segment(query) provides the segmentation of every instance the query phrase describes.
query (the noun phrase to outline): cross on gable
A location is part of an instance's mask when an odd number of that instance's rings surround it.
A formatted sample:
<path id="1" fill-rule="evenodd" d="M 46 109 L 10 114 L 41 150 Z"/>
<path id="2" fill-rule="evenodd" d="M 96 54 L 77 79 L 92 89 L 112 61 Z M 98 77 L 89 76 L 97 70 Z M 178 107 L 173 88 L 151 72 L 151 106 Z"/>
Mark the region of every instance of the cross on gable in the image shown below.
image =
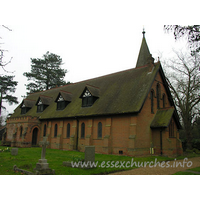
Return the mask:
<path id="1" fill-rule="evenodd" d="M 44 140 L 38 143 L 43 146 L 42 147 L 41 159 L 45 159 L 46 150 L 46 146 L 50 145 L 49 144 L 48 140 L 47 142 L 47 137 L 45 137 L 42 139 Z"/>

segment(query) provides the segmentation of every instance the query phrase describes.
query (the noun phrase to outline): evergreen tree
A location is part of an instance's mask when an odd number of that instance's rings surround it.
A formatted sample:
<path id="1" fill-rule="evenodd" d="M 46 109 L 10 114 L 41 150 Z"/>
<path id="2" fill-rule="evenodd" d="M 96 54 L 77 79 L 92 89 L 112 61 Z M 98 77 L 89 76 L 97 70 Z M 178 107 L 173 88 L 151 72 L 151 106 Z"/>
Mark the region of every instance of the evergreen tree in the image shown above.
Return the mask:
<path id="1" fill-rule="evenodd" d="M 15 87 L 16 87 L 18 83 L 15 81 L 13 81 L 14 76 L 10 76 L 4 75 L 5 76 L 0 76 L 0 115 L 1 117 L 1 112 L 2 108 L 6 109 L 5 108 L 2 104 L 4 103 L 2 102 L 8 102 L 11 106 L 14 103 L 18 103 L 17 98 L 10 94 L 10 93 L 14 93 L 16 89 Z"/>
<path id="2" fill-rule="evenodd" d="M 27 77 L 28 81 L 33 81 L 26 85 L 27 91 L 28 89 L 30 93 L 32 93 L 49 89 L 59 86 L 66 85 L 67 83 L 63 80 L 67 71 L 68 70 L 61 69 L 62 62 L 62 58 L 60 56 L 47 52 L 43 57 L 42 59 L 38 58 L 31 58 L 31 72 L 25 72 L 23 75 Z"/>

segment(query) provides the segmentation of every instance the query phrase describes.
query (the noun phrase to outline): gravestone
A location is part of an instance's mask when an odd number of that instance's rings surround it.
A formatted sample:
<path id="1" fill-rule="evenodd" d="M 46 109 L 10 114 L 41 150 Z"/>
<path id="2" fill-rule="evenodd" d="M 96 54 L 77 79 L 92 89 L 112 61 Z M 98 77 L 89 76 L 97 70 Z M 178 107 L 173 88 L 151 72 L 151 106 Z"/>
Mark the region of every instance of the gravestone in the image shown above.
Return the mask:
<path id="1" fill-rule="evenodd" d="M 93 164 L 95 164 L 95 146 L 85 146 L 85 156 L 84 163 L 81 161 L 77 162 L 77 164 L 75 165 L 73 165 L 74 168 L 81 168 L 88 169 L 97 167 Z M 67 167 L 72 167 L 72 164 L 74 162 L 65 161 L 64 160 L 63 165 Z"/>
<path id="2" fill-rule="evenodd" d="M 95 146 L 85 146 L 85 157 L 84 161 L 87 163 L 87 162 L 91 162 L 91 163 L 95 162 Z"/>
<path id="3" fill-rule="evenodd" d="M 11 155 L 15 156 L 18 155 L 18 148 L 12 148 L 11 151 Z"/>
<path id="4" fill-rule="evenodd" d="M 40 158 L 37 164 L 36 163 L 36 168 L 34 170 L 38 171 L 42 174 L 55 174 L 55 171 L 50 169 L 49 166 L 48 162 L 47 164 L 47 159 L 45 159 L 46 151 L 46 146 L 50 145 L 49 144 L 48 140 L 47 142 L 47 137 L 44 137 L 42 142 L 38 143 L 41 145 L 42 145 L 41 159 Z"/>
<path id="5" fill-rule="evenodd" d="M 46 150 L 46 146 L 50 144 L 49 143 L 47 140 L 47 137 L 44 137 L 43 141 L 38 144 L 42 145 L 41 159 L 39 159 L 39 161 L 36 165 L 36 170 L 49 169 L 49 164 L 47 163 L 47 159 L 45 159 Z"/>

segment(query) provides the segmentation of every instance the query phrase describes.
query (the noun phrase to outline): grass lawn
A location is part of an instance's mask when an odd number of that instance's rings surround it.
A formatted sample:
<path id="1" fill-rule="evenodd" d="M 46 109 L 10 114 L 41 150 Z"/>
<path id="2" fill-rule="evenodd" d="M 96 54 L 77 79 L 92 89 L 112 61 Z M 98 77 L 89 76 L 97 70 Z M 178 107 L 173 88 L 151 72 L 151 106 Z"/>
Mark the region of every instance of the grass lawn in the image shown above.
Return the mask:
<path id="1" fill-rule="evenodd" d="M 174 174 L 175 175 L 197 175 L 197 174 L 190 172 L 181 171 Z"/>
<path id="2" fill-rule="evenodd" d="M 97 168 L 89 169 L 84 169 L 67 167 L 63 166 L 63 161 L 76 161 L 79 159 L 84 159 L 84 153 L 75 151 L 65 151 L 54 149 L 46 149 L 46 158 L 50 168 L 55 170 L 55 175 L 81 175 L 102 174 L 106 174 L 117 171 L 124 170 L 129 170 L 137 167 L 136 166 L 132 167 L 127 168 L 121 167 L 108 167 L 105 163 L 104 168 L 98 166 L 103 162 L 112 161 L 117 162 L 117 161 L 121 162 L 125 162 L 129 161 L 131 163 L 132 157 L 135 162 L 145 162 L 155 161 L 155 158 L 157 158 L 157 161 L 161 161 L 174 160 L 174 158 L 163 157 L 159 156 L 141 157 L 133 157 L 123 156 L 113 155 L 95 154 L 95 162 L 98 161 Z M 16 173 L 13 171 L 13 167 L 15 164 L 18 168 L 33 172 L 33 170 L 36 166 L 36 164 L 41 157 L 41 148 L 18 148 L 18 156 L 12 156 L 10 151 L 6 151 L 0 152 L 0 175 L 20 175 L 21 173 Z M 6 147 L 0 146 L 0 149 L 6 149 Z M 10 146 L 8 150 L 11 150 Z M 118 166 L 120 166 L 120 162 L 119 164 Z"/>
<path id="3" fill-rule="evenodd" d="M 109 161 L 122 162 L 127 161 L 131 162 L 132 157 L 112 155 L 95 154 L 95 161 L 99 161 L 98 162 L 97 168 L 91 169 L 84 169 L 67 167 L 63 166 L 63 161 L 75 161 L 79 159 L 84 159 L 84 153 L 75 151 L 65 151 L 53 149 L 46 149 L 46 158 L 50 168 L 55 170 L 56 175 L 79 175 L 102 174 L 106 174 L 117 171 L 124 170 L 129 170 L 137 167 L 122 168 L 108 167 L 105 163 L 104 168 L 98 166 L 104 161 L 106 162 Z M 33 170 L 36 166 L 36 164 L 41 157 L 41 148 L 18 148 L 18 156 L 12 156 L 10 151 L 0 152 L 0 175 L 9 175 L 22 174 L 20 173 L 16 173 L 13 171 L 13 167 L 15 164 L 18 168 L 33 172 Z M 159 161 L 170 160 L 169 158 L 163 157 L 157 157 L 153 156 L 151 157 L 146 157 L 134 158 L 134 161 L 138 162 L 147 161 L 155 161 L 155 157 Z M 0 146 L 0 149 L 6 149 L 6 147 Z"/>
<path id="4" fill-rule="evenodd" d="M 174 175 L 200 175 L 200 174 L 197 174 L 192 171 L 200 172 L 200 167 L 195 167 L 197 168 L 188 169 L 187 171 L 183 171 L 175 173 Z M 190 171 L 192 172 L 189 172 Z"/>
<path id="5" fill-rule="evenodd" d="M 190 170 L 200 172 L 200 167 L 195 167 L 197 168 L 189 169 Z"/>

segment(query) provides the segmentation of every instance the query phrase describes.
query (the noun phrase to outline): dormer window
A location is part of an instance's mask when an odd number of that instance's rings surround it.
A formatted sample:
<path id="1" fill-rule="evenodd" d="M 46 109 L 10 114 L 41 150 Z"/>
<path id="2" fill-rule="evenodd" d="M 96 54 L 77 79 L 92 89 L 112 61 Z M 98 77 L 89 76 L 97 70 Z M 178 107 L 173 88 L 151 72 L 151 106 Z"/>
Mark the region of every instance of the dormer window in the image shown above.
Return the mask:
<path id="1" fill-rule="evenodd" d="M 25 114 L 31 109 L 27 107 L 23 104 L 21 107 L 21 114 Z"/>
<path id="2" fill-rule="evenodd" d="M 58 96 L 55 101 L 57 104 L 57 110 L 64 110 L 65 108 L 71 101 L 72 96 L 71 93 L 69 93 L 65 91 L 60 91 Z"/>
<path id="3" fill-rule="evenodd" d="M 47 105 L 44 105 L 41 100 L 40 100 L 37 105 L 37 112 L 42 112 L 46 109 Z"/>
<path id="4" fill-rule="evenodd" d="M 94 101 L 94 99 L 90 92 L 87 90 L 86 90 L 82 98 L 82 107 L 88 107 L 93 105 Z"/>
<path id="5" fill-rule="evenodd" d="M 21 114 L 25 114 L 35 105 L 35 101 L 26 99 L 24 99 L 20 107 L 21 109 Z"/>
<path id="6" fill-rule="evenodd" d="M 87 85 L 84 90 L 80 97 L 82 100 L 82 107 L 88 107 L 92 106 L 97 99 L 98 99 L 99 95 L 99 89 L 95 87 Z"/>
<path id="7" fill-rule="evenodd" d="M 57 110 L 62 110 L 66 107 L 67 103 L 61 95 L 60 95 L 59 99 L 57 101 Z"/>
<path id="8" fill-rule="evenodd" d="M 37 106 L 37 110 L 38 114 L 39 112 L 43 112 L 50 104 L 52 99 L 51 97 L 44 96 L 40 96 L 36 104 Z"/>

